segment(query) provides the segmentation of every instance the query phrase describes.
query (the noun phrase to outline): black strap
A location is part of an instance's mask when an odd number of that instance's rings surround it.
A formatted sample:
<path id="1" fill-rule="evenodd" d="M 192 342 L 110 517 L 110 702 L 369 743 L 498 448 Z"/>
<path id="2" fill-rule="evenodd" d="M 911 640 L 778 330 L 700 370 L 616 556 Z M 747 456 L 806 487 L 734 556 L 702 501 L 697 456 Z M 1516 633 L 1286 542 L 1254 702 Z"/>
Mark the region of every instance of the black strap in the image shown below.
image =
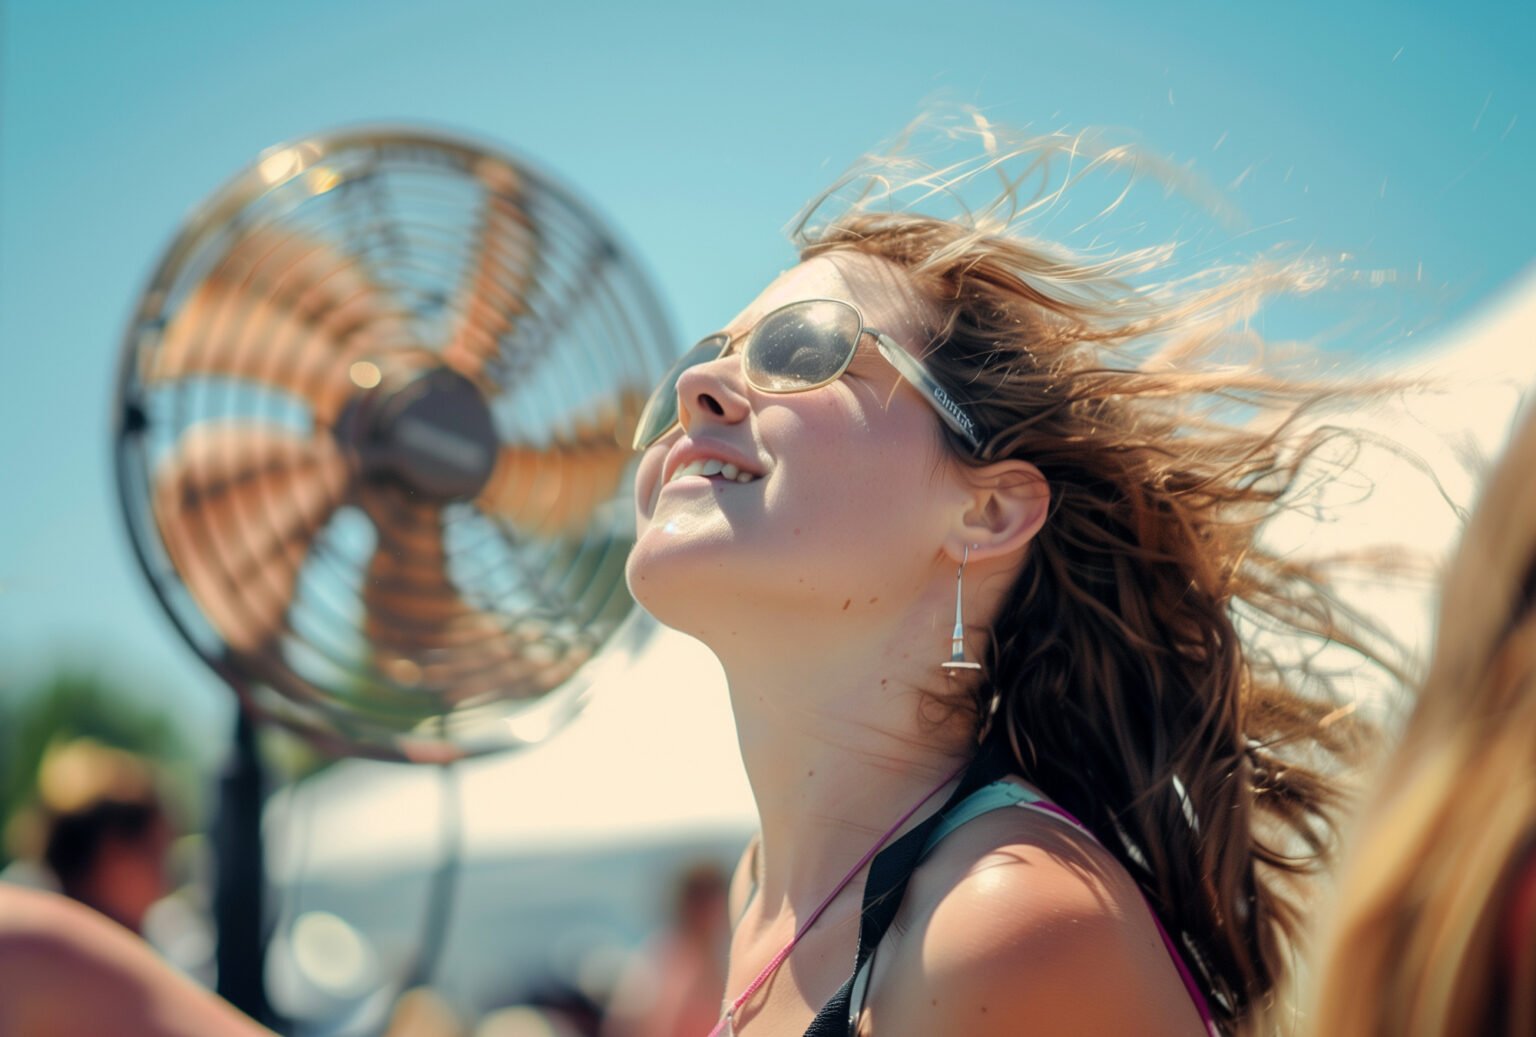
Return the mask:
<path id="1" fill-rule="evenodd" d="M 881 851 L 872 862 L 864 891 L 859 941 L 852 975 L 820 1010 L 805 1033 L 805 1037 L 852 1037 L 858 1020 L 851 1017 L 851 997 L 854 978 L 894 921 L 928 838 L 949 811 L 974 791 L 995 777 L 992 768 L 972 765 L 942 808 Z"/>

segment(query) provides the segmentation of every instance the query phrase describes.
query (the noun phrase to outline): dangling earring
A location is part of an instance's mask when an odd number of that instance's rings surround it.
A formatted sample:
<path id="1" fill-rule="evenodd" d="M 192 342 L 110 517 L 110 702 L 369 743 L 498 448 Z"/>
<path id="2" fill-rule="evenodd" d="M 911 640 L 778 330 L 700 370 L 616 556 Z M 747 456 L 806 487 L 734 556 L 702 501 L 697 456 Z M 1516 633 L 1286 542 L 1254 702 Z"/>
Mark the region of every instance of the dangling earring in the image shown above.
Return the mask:
<path id="1" fill-rule="evenodd" d="M 956 617 L 952 638 L 950 659 L 940 666 L 948 671 L 952 678 L 957 670 L 979 670 L 983 667 L 979 663 L 967 661 L 965 656 L 963 612 L 963 574 L 969 551 L 969 545 L 964 548 L 963 558 L 957 573 Z"/>

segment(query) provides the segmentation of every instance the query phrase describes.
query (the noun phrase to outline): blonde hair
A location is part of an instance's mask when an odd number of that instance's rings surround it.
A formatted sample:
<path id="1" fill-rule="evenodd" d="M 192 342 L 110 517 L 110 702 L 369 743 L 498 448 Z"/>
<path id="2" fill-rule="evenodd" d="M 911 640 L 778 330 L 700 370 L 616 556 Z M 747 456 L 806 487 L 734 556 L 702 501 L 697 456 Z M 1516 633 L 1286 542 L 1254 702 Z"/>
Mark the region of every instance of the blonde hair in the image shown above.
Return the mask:
<path id="1" fill-rule="evenodd" d="M 1530 864 L 1536 840 L 1536 478 L 1536 418 L 1527 417 L 1490 479 L 1446 576 L 1433 661 L 1404 737 L 1382 771 L 1379 792 L 1365 813 L 1339 891 L 1339 920 L 1324 964 L 1317 1033 L 1364 1037 L 1455 1037 L 1493 1032 L 1503 1011 L 1508 1034 L 1536 1033 L 1536 988 L 1512 983 L 1503 1005 L 1495 983 L 1500 971 L 1499 939 L 1507 926 L 1514 870 Z"/>
<path id="2" fill-rule="evenodd" d="M 1311 877 L 1330 856 L 1341 795 L 1332 775 L 1354 758 L 1366 726 L 1343 704 L 1325 673 L 1272 657 L 1253 642 L 1259 625 L 1321 638 L 1386 662 L 1363 638 L 1370 630 L 1331 594 L 1325 567 L 1272 554 L 1257 535 L 1266 521 L 1294 503 L 1304 468 L 1340 431 L 1300 432 L 1301 417 L 1331 400 L 1384 391 L 1381 386 L 1283 377 L 1265 363 L 1247 320 L 1266 296 L 1308 291 L 1327 281 L 1323 268 L 1307 259 L 1266 259 L 1174 275 L 1175 246 L 1084 256 L 1030 236 L 1031 224 L 1057 210 L 1086 170 L 1123 170 L 1177 186 L 1185 175 L 1132 149 L 1106 146 L 1082 135 L 1011 136 L 973 113 L 959 132 L 981 141 L 981 158 L 937 168 L 903 151 L 868 160 L 807 211 L 794 230 L 804 258 L 851 251 L 880 257 L 901 267 L 934 322 L 925 362 L 987 432 L 979 457 L 946 430 L 955 457 L 973 463 L 1016 457 L 1035 463 L 1049 482 L 1053 509 L 992 626 L 982 679 L 960 703 L 985 733 L 980 752 L 998 767 L 1024 775 L 1091 827 L 1134 877 L 1189 964 L 1223 1030 L 1255 1030 L 1287 977 L 1290 945 L 1301 933 Z M 958 199 L 995 173 L 1002 189 L 977 208 Z M 912 211 L 911 198 L 954 203 L 944 217 Z"/>

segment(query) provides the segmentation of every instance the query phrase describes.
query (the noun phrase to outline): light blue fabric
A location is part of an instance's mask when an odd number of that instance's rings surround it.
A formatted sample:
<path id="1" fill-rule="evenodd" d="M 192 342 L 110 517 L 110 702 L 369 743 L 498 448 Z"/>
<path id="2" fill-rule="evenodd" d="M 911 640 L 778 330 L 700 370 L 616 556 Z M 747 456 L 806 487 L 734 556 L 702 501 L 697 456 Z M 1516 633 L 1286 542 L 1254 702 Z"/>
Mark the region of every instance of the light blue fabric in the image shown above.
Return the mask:
<path id="1" fill-rule="evenodd" d="M 976 790 L 955 806 L 929 835 L 919 859 L 923 859 L 946 837 L 962 825 L 983 814 L 1002 808 L 1044 802 L 1044 797 L 1034 791 L 1006 781 L 998 781 Z"/>
<path id="2" fill-rule="evenodd" d="M 1079 822 L 1037 792 L 1005 781 L 998 781 L 974 791 L 953 808 L 928 836 L 919 859 L 919 863 L 946 837 L 963 824 L 985 813 L 1007 807 L 1018 807 L 1048 815 L 1080 831 L 1097 844 L 1097 838 Z M 1219 1031 L 1213 1019 L 1205 995 L 1193 978 L 1158 916 L 1147 901 L 1149 914 L 1176 969 L 1203 1022 L 1208 1037 L 1219 1037 Z M 856 1033 L 878 945 L 869 952 L 852 978 L 847 1033 Z"/>

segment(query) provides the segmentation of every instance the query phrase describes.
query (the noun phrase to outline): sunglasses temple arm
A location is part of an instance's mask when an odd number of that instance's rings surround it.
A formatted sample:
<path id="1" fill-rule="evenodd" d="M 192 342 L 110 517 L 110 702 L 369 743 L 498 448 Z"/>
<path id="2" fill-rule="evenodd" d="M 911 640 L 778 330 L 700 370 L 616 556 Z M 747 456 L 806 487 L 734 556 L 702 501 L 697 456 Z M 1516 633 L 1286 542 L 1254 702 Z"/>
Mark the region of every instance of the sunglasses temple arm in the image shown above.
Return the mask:
<path id="1" fill-rule="evenodd" d="M 947 425 L 968 443 L 974 451 L 980 451 L 982 442 L 975 422 L 950 395 L 947 390 L 934 379 L 921 364 L 897 344 L 886 336 L 870 329 L 875 336 L 878 348 L 882 354 L 905 379 L 925 395 Z"/>

